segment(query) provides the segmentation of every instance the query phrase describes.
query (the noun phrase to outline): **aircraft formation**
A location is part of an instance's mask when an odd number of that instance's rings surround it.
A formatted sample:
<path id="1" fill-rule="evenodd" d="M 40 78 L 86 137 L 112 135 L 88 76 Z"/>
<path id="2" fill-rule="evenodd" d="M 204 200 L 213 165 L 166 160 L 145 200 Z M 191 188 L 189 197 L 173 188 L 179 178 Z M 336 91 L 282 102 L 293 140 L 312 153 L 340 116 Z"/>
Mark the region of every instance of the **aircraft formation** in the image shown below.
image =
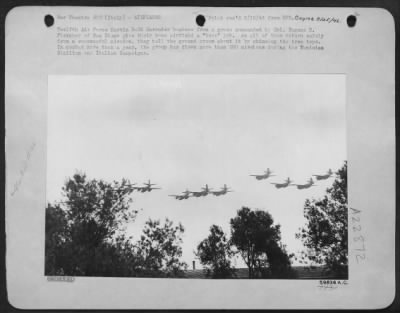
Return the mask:
<path id="1" fill-rule="evenodd" d="M 187 189 L 179 194 L 167 195 L 177 200 L 186 200 L 190 198 L 198 198 L 205 197 L 209 195 L 220 196 L 224 196 L 233 191 L 225 183 L 221 189 L 214 191 L 207 184 L 198 191 L 191 191 Z M 280 182 L 270 182 L 278 189 L 288 188 L 290 186 L 295 186 L 299 190 L 304 190 L 316 186 L 312 177 L 314 177 L 318 181 L 326 180 L 332 177 L 336 177 L 336 174 L 330 168 L 326 173 L 318 174 L 312 174 L 307 182 L 300 184 L 296 184 L 289 177 Z M 142 193 L 151 192 L 162 188 L 153 186 L 157 186 L 149 180 L 140 186 L 136 186 L 136 183 L 128 184 L 123 189 L 119 188 L 113 190 L 120 192 L 122 192 L 122 199 L 131 192 L 136 191 Z M 260 181 L 269 179 L 270 177 L 277 176 L 269 168 L 261 174 L 252 174 L 249 176 L 255 177 L 256 180 Z M 70 201 L 60 201 L 59 204 L 68 203 Z"/>
<path id="2" fill-rule="evenodd" d="M 173 197 L 177 200 L 183 200 L 188 199 L 192 197 L 203 197 L 207 196 L 211 194 L 215 196 L 220 196 L 225 195 L 230 192 L 232 192 L 226 184 L 219 190 L 215 191 L 212 191 L 212 189 L 208 187 L 208 184 L 206 184 L 205 187 L 201 188 L 201 191 L 189 191 L 187 188 L 185 191 L 178 195 L 170 195 L 168 196 Z"/>
<path id="3" fill-rule="evenodd" d="M 214 191 L 207 184 L 198 191 L 191 191 L 187 189 L 179 194 L 172 194 L 168 196 L 172 197 L 177 200 L 186 200 L 190 198 L 196 198 L 205 197 L 209 195 L 220 196 L 226 195 L 228 193 L 233 192 L 226 184 L 218 190 Z M 316 186 L 312 177 L 315 177 L 316 181 L 326 180 L 330 178 L 335 176 L 335 174 L 330 168 L 326 173 L 320 174 L 313 174 L 309 179 L 309 180 L 302 184 L 295 184 L 293 180 L 289 177 L 285 180 L 281 182 L 270 182 L 278 189 L 288 188 L 290 186 L 294 186 L 300 190 L 307 189 Z M 132 184 L 128 186 L 127 191 L 135 191 L 143 193 L 150 192 L 154 190 L 162 189 L 158 187 L 152 187 L 157 184 L 153 184 L 149 181 L 143 184 L 143 186 L 134 186 L 137 184 Z M 255 179 L 260 181 L 265 180 L 277 175 L 268 168 L 263 173 L 259 174 L 253 174 L 249 175 L 256 178 Z"/>
<path id="4" fill-rule="evenodd" d="M 271 182 L 277 189 L 284 188 L 286 188 L 290 186 L 296 186 L 299 190 L 303 189 L 307 189 L 311 187 L 316 186 L 312 177 L 305 183 L 303 184 L 293 184 L 294 181 L 292 181 L 289 176 L 285 181 L 277 183 L 275 182 Z M 313 174 L 312 176 L 317 180 L 325 180 L 334 177 L 334 172 L 330 169 L 324 174 Z M 270 178 L 271 176 L 275 176 L 272 171 L 268 168 L 267 169 L 264 173 L 265 174 L 255 174 L 249 175 L 254 177 L 258 180 L 262 180 Z"/>
<path id="5" fill-rule="evenodd" d="M 143 183 L 143 186 L 136 186 L 135 187 L 136 183 L 130 184 L 123 190 L 127 192 L 135 191 L 142 192 L 140 193 L 150 192 L 154 190 L 161 189 L 160 187 L 152 187 L 156 185 L 156 184 L 151 183 L 151 182 L 149 179 L 148 182 Z M 119 189 L 114 189 L 117 190 L 121 190 Z"/>

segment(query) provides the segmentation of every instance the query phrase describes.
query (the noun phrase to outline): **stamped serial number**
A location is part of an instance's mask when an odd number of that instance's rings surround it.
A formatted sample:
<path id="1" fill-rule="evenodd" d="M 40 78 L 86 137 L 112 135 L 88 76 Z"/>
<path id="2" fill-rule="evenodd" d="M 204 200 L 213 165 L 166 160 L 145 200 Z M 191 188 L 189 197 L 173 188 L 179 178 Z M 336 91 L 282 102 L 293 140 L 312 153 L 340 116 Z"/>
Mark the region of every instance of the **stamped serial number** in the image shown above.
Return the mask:
<path id="1" fill-rule="evenodd" d="M 75 277 L 71 276 L 47 276 L 47 281 L 54 282 L 73 282 L 75 281 Z"/>
<path id="2" fill-rule="evenodd" d="M 348 285 L 348 281 L 346 280 L 320 280 L 319 283 L 318 287 L 322 289 L 330 289 L 328 290 L 336 289 L 342 286 Z"/>

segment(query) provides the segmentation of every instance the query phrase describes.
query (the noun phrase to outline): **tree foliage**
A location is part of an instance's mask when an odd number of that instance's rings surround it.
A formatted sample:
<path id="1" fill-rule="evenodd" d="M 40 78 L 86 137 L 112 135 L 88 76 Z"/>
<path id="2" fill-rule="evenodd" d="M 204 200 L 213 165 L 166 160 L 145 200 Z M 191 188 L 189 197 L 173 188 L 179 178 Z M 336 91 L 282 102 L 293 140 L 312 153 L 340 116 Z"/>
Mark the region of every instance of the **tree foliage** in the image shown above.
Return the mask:
<path id="1" fill-rule="evenodd" d="M 184 232 L 184 228 L 180 223 L 178 226 L 174 226 L 172 221 L 166 219 L 163 225 L 159 220 L 150 220 L 147 221 L 140 239 L 136 245 L 136 252 L 141 261 L 138 270 L 145 276 L 159 276 L 174 277 L 183 275 L 183 271 L 188 266 L 179 260 L 182 255 L 182 250 L 181 246 L 182 240 L 181 236 Z"/>
<path id="2" fill-rule="evenodd" d="M 246 207 L 244 207 L 237 212 L 237 216 L 230 221 L 231 227 L 231 242 L 237 249 L 247 266 L 249 271 L 249 278 L 260 277 L 265 277 L 269 275 L 276 276 L 290 273 L 290 261 L 283 245 L 281 244 L 280 225 L 274 225 L 273 218 L 268 212 L 260 210 L 252 210 Z"/>
<path id="3" fill-rule="evenodd" d="M 196 255 L 200 260 L 201 264 L 205 266 L 207 276 L 211 276 L 213 278 L 224 278 L 233 277 L 235 273 L 235 269 L 232 267 L 231 262 L 229 258 L 232 256 L 231 246 L 229 241 L 226 236 L 221 227 L 213 224 L 210 228 L 210 233 L 208 237 L 202 241 L 200 243 L 197 247 Z"/>
<path id="4" fill-rule="evenodd" d="M 315 253 L 307 257 L 318 264 L 325 264 L 330 271 L 339 274 L 346 274 L 348 261 L 348 224 L 347 220 L 348 216 L 347 185 L 347 161 L 338 171 L 332 186 L 326 190 L 326 195 L 321 199 L 316 200 L 314 199 L 305 201 L 304 211 L 304 215 L 307 221 L 305 226 L 296 234 L 296 238 L 300 238 L 305 246 Z"/>
<path id="5" fill-rule="evenodd" d="M 130 207 L 131 200 L 129 196 L 133 190 L 129 181 L 125 179 L 119 182 L 108 183 L 102 180 L 87 179 L 86 175 L 78 173 L 66 181 L 63 190 L 64 201 L 57 204 L 48 204 L 46 211 L 46 253 L 45 271 L 46 275 L 101 276 L 110 276 L 119 277 L 143 275 L 151 269 L 156 268 L 158 272 L 172 273 L 182 265 L 177 260 L 181 253 L 179 232 L 183 232 L 183 227 L 174 228 L 169 220 L 162 228 L 159 222 L 149 221 L 146 225 L 142 239 L 135 244 L 130 237 L 126 237 L 126 225 L 134 221 L 138 212 Z M 148 241 L 152 241 L 149 246 Z"/>
<path id="6" fill-rule="evenodd" d="M 63 275 L 63 269 L 62 264 L 65 258 L 64 253 L 64 247 L 70 243 L 69 236 L 68 224 L 66 214 L 64 210 L 58 205 L 52 206 L 49 205 L 46 209 L 45 223 L 46 227 L 45 232 L 45 247 L 46 251 L 45 256 L 45 264 L 46 274 L 51 275 Z"/>

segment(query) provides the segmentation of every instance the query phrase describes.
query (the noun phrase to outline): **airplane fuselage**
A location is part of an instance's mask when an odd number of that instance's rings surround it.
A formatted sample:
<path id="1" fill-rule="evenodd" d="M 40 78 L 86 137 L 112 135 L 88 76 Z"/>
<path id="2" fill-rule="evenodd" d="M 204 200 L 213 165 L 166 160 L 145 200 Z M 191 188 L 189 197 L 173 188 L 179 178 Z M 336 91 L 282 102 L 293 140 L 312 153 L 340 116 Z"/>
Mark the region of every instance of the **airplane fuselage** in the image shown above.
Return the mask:
<path id="1" fill-rule="evenodd" d="M 192 192 L 192 195 L 195 197 L 200 197 L 208 195 L 208 192 L 204 192 L 206 191 L 202 192 Z"/>
<path id="2" fill-rule="evenodd" d="M 274 185 L 276 186 L 274 187 L 279 188 L 283 188 L 288 187 L 289 183 L 284 183 L 278 184 L 280 183 Z"/>
<path id="3" fill-rule="evenodd" d="M 272 175 L 268 173 L 269 174 L 257 175 L 250 175 L 253 176 L 258 180 L 268 179 L 268 178 L 272 176 Z"/>
<path id="4" fill-rule="evenodd" d="M 218 192 L 213 192 L 214 195 L 217 196 L 225 195 L 226 193 L 226 191 L 216 191 Z"/>
<path id="5" fill-rule="evenodd" d="M 143 193 L 152 191 L 152 190 L 156 188 L 146 187 L 136 187 L 136 190 Z"/>
<path id="6" fill-rule="evenodd" d="M 325 175 L 315 175 L 316 179 L 319 180 L 324 180 L 329 178 L 330 176 L 331 178 L 331 174 L 327 174 Z"/>
<path id="7" fill-rule="evenodd" d="M 305 189 L 309 188 L 314 184 L 305 184 L 303 185 L 297 185 L 297 188 L 300 189 Z"/>
<path id="8" fill-rule="evenodd" d="M 177 195 L 168 195 L 172 197 L 173 197 L 178 200 L 182 200 L 187 199 L 191 196 L 190 195 L 186 193 L 187 194 Z"/>

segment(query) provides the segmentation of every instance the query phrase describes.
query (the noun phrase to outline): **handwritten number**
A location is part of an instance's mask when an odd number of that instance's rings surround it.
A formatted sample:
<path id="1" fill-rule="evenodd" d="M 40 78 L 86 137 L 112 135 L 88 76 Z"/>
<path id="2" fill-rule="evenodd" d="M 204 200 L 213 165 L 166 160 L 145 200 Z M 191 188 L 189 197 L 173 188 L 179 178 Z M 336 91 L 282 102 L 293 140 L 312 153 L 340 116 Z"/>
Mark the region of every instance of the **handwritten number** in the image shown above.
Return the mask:
<path id="1" fill-rule="evenodd" d="M 361 249 L 355 249 L 353 250 L 360 251 L 365 251 L 366 249 L 365 250 L 365 246 L 363 243 L 363 248 Z"/>
<path id="2" fill-rule="evenodd" d="M 360 260 L 365 260 L 365 254 L 357 254 L 356 257 L 357 263 L 360 263 Z"/>
<path id="3" fill-rule="evenodd" d="M 353 242 L 357 243 L 358 248 L 353 248 L 354 251 L 366 251 L 365 243 L 365 239 L 364 236 L 358 234 L 358 236 L 354 236 L 353 238 Z M 358 216 L 353 216 L 351 217 L 351 221 L 353 225 L 353 228 L 352 228 L 354 232 L 360 232 L 362 228 L 360 224 L 361 219 L 360 215 Z M 355 256 L 357 263 L 359 263 L 366 259 L 366 257 L 365 253 L 358 253 L 356 252 Z M 353 215 L 356 214 L 360 214 L 362 210 L 355 209 L 350 207 L 350 211 L 351 210 Z"/>
<path id="4" fill-rule="evenodd" d="M 365 241 L 363 236 L 359 235 L 361 236 L 355 237 L 352 239 L 356 242 L 360 241 L 364 242 Z"/>
<path id="5" fill-rule="evenodd" d="M 361 210 L 355 209 L 350 207 L 350 208 L 353 212 L 353 214 L 356 214 L 361 212 Z"/>
<path id="6" fill-rule="evenodd" d="M 361 226 L 359 225 L 357 226 L 353 226 L 353 230 L 354 232 L 359 231 L 361 231 Z"/>

